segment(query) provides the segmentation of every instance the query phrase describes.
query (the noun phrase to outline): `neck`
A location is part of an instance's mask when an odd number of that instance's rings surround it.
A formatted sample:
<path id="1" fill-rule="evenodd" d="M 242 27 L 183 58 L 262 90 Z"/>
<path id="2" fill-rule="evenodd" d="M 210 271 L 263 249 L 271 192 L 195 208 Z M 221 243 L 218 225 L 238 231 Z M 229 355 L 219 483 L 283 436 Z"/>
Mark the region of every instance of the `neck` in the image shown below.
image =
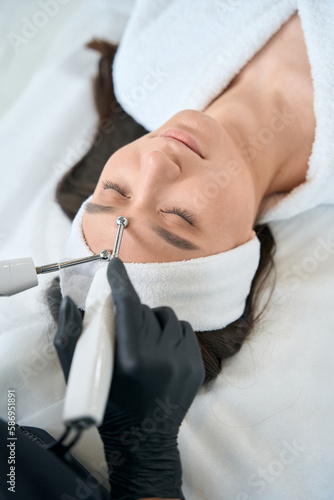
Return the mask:
<path id="1" fill-rule="evenodd" d="M 305 181 L 306 174 L 315 134 L 315 117 L 313 107 L 313 87 L 309 62 L 299 16 L 295 13 L 270 40 L 241 71 L 234 79 L 229 86 L 205 111 L 219 122 L 230 136 L 246 163 L 254 180 L 254 188 L 258 209 L 263 198 L 272 194 L 288 192 Z"/>
<path id="2" fill-rule="evenodd" d="M 304 180 L 303 170 L 300 166 L 300 153 L 297 146 L 300 142 L 300 125 L 296 112 L 282 93 L 270 87 L 270 94 L 267 85 L 260 89 L 258 83 L 252 86 L 250 82 L 246 80 L 239 82 L 236 78 L 236 83 L 226 91 L 206 109 L 205 113 L 216 119 L 224 128 L 231 138 L 245 161 L 254 181 L 254 185 L 257 211 L 264 197 L 279 192 L 287 192 Z"/>

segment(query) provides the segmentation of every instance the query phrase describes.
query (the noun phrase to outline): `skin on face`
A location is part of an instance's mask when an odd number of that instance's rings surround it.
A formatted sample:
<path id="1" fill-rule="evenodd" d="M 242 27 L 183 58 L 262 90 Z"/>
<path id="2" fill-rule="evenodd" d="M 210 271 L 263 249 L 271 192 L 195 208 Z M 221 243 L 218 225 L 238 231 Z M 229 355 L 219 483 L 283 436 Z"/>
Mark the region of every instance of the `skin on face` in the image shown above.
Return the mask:
<path id="1" fill-rule="evenodd" d="M 256 214 L 256 207 L 253 179 L 246 163 L 223 126 L 213 118 L 200 111 L 186 110 L 176 114 L 158 129 L 116 151 L 107 161 L 93 195 L 92 204 L 83 216 L 83 230 L 85 239 L 92 252 L 97 253 L 104 249 L 112 250 L 117 232 L 116 220 L 121 214 L 129 219 L 129 226 L 124 230 L 119 256 L 125 262 L 163 262 L 187 260 L 219 253 L 243 244 L 254 237 L 253 225 Z M 159 136 L 172 127 L 189 133 L 198 144 L 201 156 L 178 140 Z M 175 214 L 175 210 L 180 210 L 182 215 Z"/>
<path id="2" fill-rule="evenodd" d="M 299 18 L 296 14 L 286 23 L 238 74 L 228 87 L 203 112 L 188 110 L 177 113 L 159 128 L 117 151 L 106 163 L 93 196 L 93 203 L 102 205 L 104 213 L 85 213 L 83 220 L 83 231 L 88 245 L 94 253 L 113 248 L 117 229 L 116 220 L 119 215 L 129 218 L 129 225 L 124 232 L 119 256 L 125 262 L 156 262 L 186 260 L 227 251 L 248 241 L 254 236 L 253 227 L 263 199 L 275 193 L 286 193 L 304 182 L 315 133 L 315 120 L 313 108 L 313 89 L 308 57 Z M 248 144 L 272 123 L 273 118 L 287 114 L 289 118 L 280 122 L 280 131 L 276 130 L 271 141 L 261 146 L 252 160 L 242 155 L 242 144 Z M 175 139 L 158 137 L 172 127 L 189 133 L 198 144 L 202 157 Z M 191 224 L 175 213 L 170 213 L 176 208 L 191 215 Z M 114 189 L 104 189 L 103 182 L 111 182 L 110 187 L 118 184 L 123 195 Z M 165 240 L 168 231 L 173 233 L 172 241 L 180 244 L 177 248 Z M 181 237 L 189 243 L 180 242 Z"/>

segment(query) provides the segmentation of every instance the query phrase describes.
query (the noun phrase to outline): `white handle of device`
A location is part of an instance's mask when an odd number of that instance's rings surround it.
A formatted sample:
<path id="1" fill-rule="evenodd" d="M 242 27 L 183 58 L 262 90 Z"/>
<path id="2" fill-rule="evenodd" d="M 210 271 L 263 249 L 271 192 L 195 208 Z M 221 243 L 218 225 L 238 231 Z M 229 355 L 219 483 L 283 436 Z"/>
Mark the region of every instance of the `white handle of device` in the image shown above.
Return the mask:
<path id="1" fill-rule="evenodd" d="M 83 330 L 77 342 L 72 361 L 67 386 L 63 416 L 63 421 L 66 426 L 81 428 L 86 428 L 92 425 L 98 426 L 102 423 L 108 399 L 112 378 L 114 359 L 115 331 L 115 314 L 111 291 L 107 276 L 107 266 L 97 271 L 94 277 L 85 302 L 85 313 L 83 323 Z"/>
<path id="2" fill-rule="evenodd" d="M 0 296 L 10 296 L 18 293 L 38 285 L 38 281 L 36 269 L 32 258 L 20 258 L 16 259 L 9 259 L 0 261 Z"/>

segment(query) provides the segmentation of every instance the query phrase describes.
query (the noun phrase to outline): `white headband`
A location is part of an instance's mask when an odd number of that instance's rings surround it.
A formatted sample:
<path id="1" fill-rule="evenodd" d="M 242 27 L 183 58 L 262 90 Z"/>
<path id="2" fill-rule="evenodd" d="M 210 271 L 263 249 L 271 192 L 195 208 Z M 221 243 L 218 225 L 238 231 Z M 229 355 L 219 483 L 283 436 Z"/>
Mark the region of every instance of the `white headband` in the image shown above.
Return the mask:
<path id="1" fill-rule="evenodd" d="M 132 283 L 142 302 L 152 308 L 162 306 L 168 306 L 173 309 L 179 320 L 185 320 L 190 323 L 195 331 L 207 331 L 223 328 L 240 317 L 244 311 L 246 299 L 250 291 L 252 281 L 258 266 L 260 254 L 260 243 L 256 235 L 252 240 L 231 250 L 205 257 L 182 261 L 159 263 L 125 263 L 126 270 Z M 60 284 L 62 296 L 69 295 L 80 309 L 85 309 L 85 300 L 95 272 L 102 267 L 107 265 L 107 261 L 94 261 L 92 262 L 63 269 L 60 272 Z M 82 205 L 73 221 L 71 232 L 66 251 L 66 260 L 94 255 L 87 245 L 83 235 L 82 226 L 82 220 L 86 204 L 92 199 L 91 195 Z"/>

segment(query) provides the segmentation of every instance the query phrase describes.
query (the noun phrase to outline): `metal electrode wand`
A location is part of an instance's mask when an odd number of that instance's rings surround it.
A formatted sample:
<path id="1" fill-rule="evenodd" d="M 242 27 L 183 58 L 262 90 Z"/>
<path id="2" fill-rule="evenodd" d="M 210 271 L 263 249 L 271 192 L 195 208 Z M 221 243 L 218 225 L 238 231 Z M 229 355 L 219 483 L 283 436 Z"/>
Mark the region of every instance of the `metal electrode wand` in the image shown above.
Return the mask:
<path id="1" fill-rule="evenodd" d="M 100 253 L 92 256 L 76 259 L 68 261 L 41 266 L 37 266 L 35 269 L 37 274 L 44 274 L 60 270 L 61 269 L 93 261 L 98 260 L 104 260 L 109 261 L 111 257 L 111 253 L 107 250 L 102 250 Z"/>
<path id="2" fill-rule="evenodd" d="M 123 232 L 124 228 L 128 226 L 128 219 L 122 216 L 121 216 L 117 218 L 116 223 L 118 227 L 117 233 L 113 251 L 111 257 L 118 257 L 119 250 Z"/>
<path id="3" fill-rule="evenodd" d="M 84 429 L 93 425 L 98 427 L 102 423 L 110 390 L 114 361 L 115 335 L 115 309 L 107 274 L 107 268 L 103 267 L 96 272 L 93 279 L 86 298 L 82 332 L 76 345 L 70 369 L 64 406 L 63 421 L 67 428 Z M 116 223 L 118 227 L 115 243 L 111 258 L 118 257 L 120 245 L 124 228 L 128 226 L 128 220 L 122 216 L 117 218 Z"/>
<path id="4" fill-rule="evenodd" d="M 98 254 L 91 256 L 68 261 L 41 266 L 35 266 L 32 258 L 23 258 L 6 260 L 0 261 L 0 296 L 10 296 L 38 285 L 37 275 L 41 274 L 45 274 L 57 271 L 61 269 L 97 260 L 102 260 L 109 261 L 113 257 L 117 257 L 121 241 L 123 229 L 128 226 L 128 221 L 125 217 L 121 216 L 117 218 L 116 223 L 118 227 L 114 248 L 112 253 L 107 250 L 103 250 Z"/>

